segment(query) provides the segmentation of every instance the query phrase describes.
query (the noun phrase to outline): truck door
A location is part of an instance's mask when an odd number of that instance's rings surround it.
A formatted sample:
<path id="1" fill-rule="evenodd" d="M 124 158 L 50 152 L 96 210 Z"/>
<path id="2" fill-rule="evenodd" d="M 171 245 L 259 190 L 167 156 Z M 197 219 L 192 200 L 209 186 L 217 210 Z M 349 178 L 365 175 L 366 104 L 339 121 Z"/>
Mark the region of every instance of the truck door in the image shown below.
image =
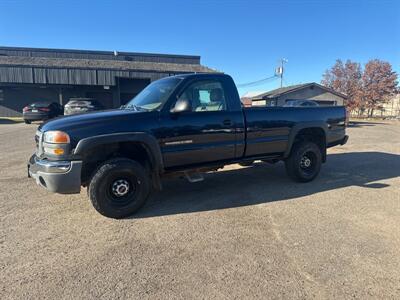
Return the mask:
<path id="1" fill-rule="evenodd" d="M 177 97 L 177 101 L 181 100 L 188 101 L 190 107 L 186 111 L 179 113 L 171 113 L 163 116 L 161 122 L 163 130 L 160 137 L 161 145 L 165 167 L 170 168 L 176 167 L 201 164 L 218 161 L 227 161 L 235 158 L 236 133 L 235 118 L 240 116 L 234 112 L 230 112 L 228 99 L 229 95 L 224 87 L 223 82 L 216 79 L 208 79 L 206 80 L 196 80 L 188 84 Z M 174 107 L 174 102 L 171 107 Z"/>

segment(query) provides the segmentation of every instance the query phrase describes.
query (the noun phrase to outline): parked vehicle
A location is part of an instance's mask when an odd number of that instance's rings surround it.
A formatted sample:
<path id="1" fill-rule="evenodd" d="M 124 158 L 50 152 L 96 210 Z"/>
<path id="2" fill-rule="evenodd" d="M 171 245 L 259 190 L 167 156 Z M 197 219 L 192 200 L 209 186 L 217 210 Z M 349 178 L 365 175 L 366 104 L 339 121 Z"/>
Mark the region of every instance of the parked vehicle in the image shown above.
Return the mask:
<path id="1" fill-rule="evenodd" d="M 50 121 L 39 127 L 35 138 L 37 145 L 36 152 L 29 160 L 28 173 L 40 185 L 55 193 L 79 193 L 82 185 L 88 187 L 88 194 L 95 209 L 106 217 L 121 218 L 136 212 L 145 202 L 152 188 L 161 189 L 161 178 L 165 176 L 184 176 L 191 182 L 202 180 L 202 172 L 219 169 L 228 164 L 261 160 L 272 162 L 284 160 L 288 176 L 299 182 L 309 182 L 318 175 L 322 163 L 327 160 L 327 147 L 346 144 L 348 137 L 345 133 L 345 107 L 255 107 L 243 108 L 235 85 L 231 77 L 224 74 L 189 74 L 166 78 L 153 82 L 123 108 L 95 113 L 72 116 Z"/>
<path id="2" fill-rule="evenodd" d="M 315 107 L 320 105 L 316 102 L 311 100 L 289 100 L 283 105 L 286 107 Z"/>
<path id="3" fill-rule="evenodd" d="M 55 102 L 38 101 L 28 105 L 23 108 L 23 117 L 25 124 L 29 124 L 33 121 L 41 121 L 50 119 L 58 116 L 63 114 L 63 109 L 61 105 Z"/>
<path id="4" fill-rule="evenodd" d="M 64 109 L 64 113 L 65 115 L 69 115 L 83 113 L 104 109 L 104 107 L 97 101 L 93 99 L 89 98 L 71 98 L 65 106 Z"/>

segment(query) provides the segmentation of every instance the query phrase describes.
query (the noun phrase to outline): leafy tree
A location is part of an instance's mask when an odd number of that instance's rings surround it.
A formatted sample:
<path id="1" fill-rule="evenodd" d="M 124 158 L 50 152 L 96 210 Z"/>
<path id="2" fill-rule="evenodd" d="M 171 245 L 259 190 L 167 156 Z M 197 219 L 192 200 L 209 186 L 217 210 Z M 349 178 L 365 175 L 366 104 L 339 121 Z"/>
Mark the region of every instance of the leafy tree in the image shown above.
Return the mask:
<path id="1" fill-rule="evenodd" d="M 390 63 L 375 59 L 369 61 L 362 70 L 361 65 L 348 59 L 344 65 L 341 60 L 337 60 L 333 66 L 323 74 L 322 84 L 336 91 L 346 94 L 348 98 L 346 105 L 349 111 L 358 110 L 358 114 L 363 114 L 366 110 L 368 115 L 372 117 L 374 110 L 378 109 L 392 97 L 398 91 L 397 86 L 397 75 L 392 69 Z"/>
<path id="2" fill-rule="evenodd" d="M 361 103 L 362 96 L 360 92 L 362 89 L 362 73 L 361 66 L 359 63 L 348 60 L 344 64 L 339 58 L 332 68 L 326 71 L 323 76 L 322 84 L 334 90 L 342 93 L 348 96 L 346 103 L 347 108 L 351 111 L 355 109 L 360 107 Z"/>
<path id="3" fill-rule="evenodd" d="M 362 78 L 363 86 L 362 95 L 365 105 L 368 110 L 368 116 L 372 116 L 375 109 L 379 108 L 391 98 L 389 97 L 393 97 L 397 91 L 397 74 L 393 71 L 390 63 L 376 59 L 369 61 L 365 66 Z"/>

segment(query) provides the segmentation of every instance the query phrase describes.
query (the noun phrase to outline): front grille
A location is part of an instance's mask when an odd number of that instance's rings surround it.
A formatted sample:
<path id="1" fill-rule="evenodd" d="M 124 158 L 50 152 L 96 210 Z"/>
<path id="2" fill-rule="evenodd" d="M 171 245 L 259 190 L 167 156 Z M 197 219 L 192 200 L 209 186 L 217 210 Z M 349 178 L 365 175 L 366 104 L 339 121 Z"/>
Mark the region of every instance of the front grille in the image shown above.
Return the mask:
<path id="1" fill-rule="evenodd" d="M 43 134 L 42 132 L 38 130 L 35 135 L 36 150 L 36 154 L 39 158 L 41 156 L 43 152 L 42 145 Z"/>
<path id="2" fill-rule="evenodd" d="M 39 142 L 39 136 L 37 133 L 35 136 L 35 140 L 36 148 L 38 148 Z"/>

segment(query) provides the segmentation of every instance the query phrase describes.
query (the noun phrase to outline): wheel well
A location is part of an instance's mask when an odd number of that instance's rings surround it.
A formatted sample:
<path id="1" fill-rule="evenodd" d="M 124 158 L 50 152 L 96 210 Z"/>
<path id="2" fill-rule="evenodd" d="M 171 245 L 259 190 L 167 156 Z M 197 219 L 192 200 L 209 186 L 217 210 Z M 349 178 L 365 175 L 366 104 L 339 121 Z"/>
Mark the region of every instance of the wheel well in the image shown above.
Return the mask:
<path id="1" fill-rule="evenodd" d="M 320 148 L 323 162 L 327 161 L 326 160 L 326 137 L 325 133 L 323 129 L 318 127 L 312 127 L 310 128 L 306 128 L 302 129 L 297 133 L 293 144 L 298 143 L 304 141 L 311 141 L 315 143 Z"/>
<path id="2" fill-rule="evenodd" d="M 134 160 L 143 165 L 147 170 L 151 171 L 153 167 L 152 159 L 151 159 L 149 151 L 146 146 L 141 143 L 137 142 L 119 142 L 117 143 L 103 144 L 90 149 L 86 153 L 83 157 L 83 162 L 81 176 L 81 181 L 83 186 L 86 186 L 88 184 L 93 173 L 101 163 L 108 160 L 113 158 L 120 157 L 128 158 Z"/>

